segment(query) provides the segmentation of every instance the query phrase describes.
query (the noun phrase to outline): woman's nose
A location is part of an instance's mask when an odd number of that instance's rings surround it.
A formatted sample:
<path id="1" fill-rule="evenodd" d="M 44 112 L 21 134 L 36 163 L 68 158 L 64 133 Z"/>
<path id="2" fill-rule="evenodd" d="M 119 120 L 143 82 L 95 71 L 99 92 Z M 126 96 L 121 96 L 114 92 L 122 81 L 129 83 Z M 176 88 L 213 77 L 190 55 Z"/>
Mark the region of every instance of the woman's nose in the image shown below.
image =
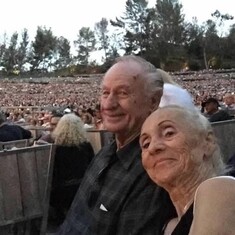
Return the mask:
<path id="1" fill-rule="evenodd" d="M 165 149 L 165 145 L 164 144 L 160 139 L 155 138 L 153 139 L 152 139 L 149 145 L 148 150 L 150 154 L 157 154 L 164 150 Z"/>

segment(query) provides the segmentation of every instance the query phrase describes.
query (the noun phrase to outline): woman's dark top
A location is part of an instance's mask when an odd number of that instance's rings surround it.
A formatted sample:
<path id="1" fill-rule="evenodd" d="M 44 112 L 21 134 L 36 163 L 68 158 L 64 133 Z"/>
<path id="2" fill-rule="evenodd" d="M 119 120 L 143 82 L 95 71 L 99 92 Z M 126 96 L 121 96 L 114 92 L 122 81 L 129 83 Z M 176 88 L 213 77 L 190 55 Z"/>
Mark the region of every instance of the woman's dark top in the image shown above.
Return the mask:
<path id="1" fill-rule="evenodd" d="M 188 235 L 190 230 L 191 224 L 192 226 L 193 216 L 193 205 L 190 206 L 190 207 L 185 214 L 184 214 L 174 230 L 171 235 Z"/>
<path id="2" fill-rule="evenodd" d="M 72 202 L 75 195 L 86 170 L 89 164 L 94 156 L 94 152 L 92 147 L 89 142 L 84 142 L 79 145 L 79 147 L 75 146 L 57 146 L 56 148 L 54 166 L 52 184 L 52 189 L 50 199 L 50 206 L 52 206 L 55 211 L 57 217 L 60 222 L 62 222 Z"/>
<path id="3" fill-rule="evenodd" d="M 193 204 L 192 204 L 187 211 L 181 218 L 179 222 L 172 233 L 170 234 L 173 235 L 188 235 L 190 230 L 191 224 L 192 226 L 193 216 Z M 162 232 L 162 235 L 164 234 L 164 229 Z"/>

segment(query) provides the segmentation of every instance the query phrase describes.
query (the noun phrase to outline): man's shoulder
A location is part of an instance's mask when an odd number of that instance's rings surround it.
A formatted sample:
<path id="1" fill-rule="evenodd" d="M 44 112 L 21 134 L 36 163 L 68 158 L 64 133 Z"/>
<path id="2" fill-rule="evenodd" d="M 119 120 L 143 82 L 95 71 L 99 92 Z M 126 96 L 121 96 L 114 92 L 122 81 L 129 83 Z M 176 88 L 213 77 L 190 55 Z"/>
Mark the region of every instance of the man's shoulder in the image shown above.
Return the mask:
<path id="1" fill-rule="evenodd" d="M 52 138 L 51 134 L 49 133 L 50 134 L 46 134 L 39 138 L 41 139 L 38 140 L 39 144 L 40 142 L 53 143 L 54 141 Z"/>
<path id="2" fill-rule="evenodd" d="M 14 132 L 19 130 L 19 126 L 17 125 L 7 124 L 5 124 L 1 126 L 1 130 L 3 131 L 7 131 L 10 132 L 14 131 Z"/>
<path id="3" fill-rule="evenodd" d="M 212 115 L 211 116 L 209 119 L 211 122 L 223 121 L 231 119 L 231 118 L 229 114 L 226 110 L 222 110 L 222 109 Z"/>

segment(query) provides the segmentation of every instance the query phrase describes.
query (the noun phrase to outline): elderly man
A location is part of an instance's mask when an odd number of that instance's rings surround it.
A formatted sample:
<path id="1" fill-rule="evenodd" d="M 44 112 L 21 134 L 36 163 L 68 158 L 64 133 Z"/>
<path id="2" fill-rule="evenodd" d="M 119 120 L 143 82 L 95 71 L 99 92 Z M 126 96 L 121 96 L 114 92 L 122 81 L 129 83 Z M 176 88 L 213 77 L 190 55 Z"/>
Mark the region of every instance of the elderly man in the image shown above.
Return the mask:
<path id="1" fill-rule="evenodd" d="M 224 99 L 225 109 L 229 114 L 230 116 L 234 118 L 235 116 L 235 96 L 234 94 L 226 93 L 223 99 Z"/>
<path id="2" fill-rule="evenodd" d="M 53 132 L 57 125 L 59 121 L 63 115 L 62 113 L 58 111 L 54 111 L 52 114 L 52 116 L 50 118 L 50 133 L 45 134 L 41 136 L 39 140 L 34 143 L 37 144 L 41 144 L 50 143 L 54 143 L 54 139 L 52 138 L 51 133 Z"/>
<path id="3" fill-rule="evenodd" d="M 231 119 L 231 118 L 227 111 L 225 110 L 219 109 L 220 104 L 216 98 L 210 97 L 212 98 L 209 98 L 202 104 L 205 108 L 206 112 L 205 116 L 207 117 L 210 122 L 216 122 L 223 121 Z"/>
<path id="4" fill-rule="evenodd" d="M 71 208 L 68 216 L 60 229 L 58 234 L 62 235 L 111 235 L 118 234 L 122 235 L 131 234 L 160 234 L 159 229 L 164 221 L 166 213 L 162 213 L 161 207 L 164 206 L 162 197 L 165 196 L 165 192 L 161 191 L 159 187 L 154 186 L 144 170 L 141 163 L 141 153 L 138 141 L 141 127 L 144 121 L 148 116 L 152 112 L 158 107 L 162 94 L 163 81 L 162 76 L 152 64 L 139 57 L 131 56 L 125 56 L 118 59 L 114 65 L 108 70 L 103 79 L 102 85 L 101 104 L 101 112 L 104 125 L 107 130 L 115 134 L 116 141 L 104 147 L 97 155 L 91 164 L 86 173 Z"/>

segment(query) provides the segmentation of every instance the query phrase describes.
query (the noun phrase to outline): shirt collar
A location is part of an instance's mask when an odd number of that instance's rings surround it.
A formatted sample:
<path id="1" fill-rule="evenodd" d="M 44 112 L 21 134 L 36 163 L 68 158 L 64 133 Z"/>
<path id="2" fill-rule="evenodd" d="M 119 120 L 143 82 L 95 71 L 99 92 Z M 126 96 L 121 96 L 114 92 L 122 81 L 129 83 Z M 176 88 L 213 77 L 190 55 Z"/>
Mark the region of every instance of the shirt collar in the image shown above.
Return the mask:
<path id="1" fill-rule="evenodd" d="M 129 143 L 117 151 L 116 154 L 118 158 L 126 170 L 128 170 L 128 169 L 136 157 L 140 158 L 141 154 L 141 152 L 139 144 L 139 136 L 137 137 Z"/>

